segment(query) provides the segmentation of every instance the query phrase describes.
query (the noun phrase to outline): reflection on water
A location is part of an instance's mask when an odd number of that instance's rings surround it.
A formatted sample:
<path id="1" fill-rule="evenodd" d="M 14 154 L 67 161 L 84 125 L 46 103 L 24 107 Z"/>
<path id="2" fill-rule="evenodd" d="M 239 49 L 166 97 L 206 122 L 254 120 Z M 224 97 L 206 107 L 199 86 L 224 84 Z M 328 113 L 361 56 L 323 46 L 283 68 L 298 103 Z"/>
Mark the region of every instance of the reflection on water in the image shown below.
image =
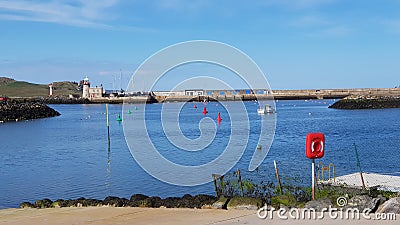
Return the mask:
<path id="1" fill-rule="evenodd" d="M 111 156 L 110 158 L 111 148 L 110 141 L 108 141 L 108 148 L 107 153 L 108 151 L 107 160 L 107 170 L 106 183 L 106 187 L 108 195 L 110 195 L 111 192 L 110 187 L 111 170 Z"/>

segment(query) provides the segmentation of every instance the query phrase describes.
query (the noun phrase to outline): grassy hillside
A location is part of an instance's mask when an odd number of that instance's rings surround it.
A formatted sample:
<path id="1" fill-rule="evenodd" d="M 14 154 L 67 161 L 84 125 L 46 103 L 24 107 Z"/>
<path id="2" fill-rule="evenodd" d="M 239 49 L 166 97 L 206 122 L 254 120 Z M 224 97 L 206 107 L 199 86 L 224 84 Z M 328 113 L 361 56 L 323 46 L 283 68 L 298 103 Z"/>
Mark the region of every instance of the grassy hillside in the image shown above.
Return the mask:
<path id="1" fill-rule="evenodd" d="M 48 85 L 36 84 L 26 82 L 22 81 L 16 81 L 8 78 L 0 77 L 0 96 L 17 97 L 46 97 L 49 93 L 49 89 Z M 81 91 L 78 91 L 78 84 L 71 82 L 55 82 L 53 85 L 53 96 L 67 96 L 70 94 L 79 95 Z"/>

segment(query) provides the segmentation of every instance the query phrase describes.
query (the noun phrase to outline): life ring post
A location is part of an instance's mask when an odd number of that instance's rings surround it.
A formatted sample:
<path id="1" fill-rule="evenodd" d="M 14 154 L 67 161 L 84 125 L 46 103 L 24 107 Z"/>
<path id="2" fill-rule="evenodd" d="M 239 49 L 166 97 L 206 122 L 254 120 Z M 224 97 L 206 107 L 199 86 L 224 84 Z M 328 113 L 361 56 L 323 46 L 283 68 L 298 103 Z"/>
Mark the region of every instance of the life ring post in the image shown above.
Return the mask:
<path id="1" fill-rule="evenodd" d="M 315 159 L 312 159 L 312 175 L 311 173 L 312 181 L 312 200 L 315 200 Z"/>
<path id="2" fill-rule="evenodd" d="M 318 158 L 322 158 L 324 155 L 325 150 L 324 147 L 325 138 L 323 133 L 308 133 L 306 137 L 306 150 L 305 148 L 306 157 L 312 160 L 311 167 L 311 171 L 312 191 L 312 200 L 315 200 L 315 185 L 316 181 L 315 170 L 315 159 Z"/>

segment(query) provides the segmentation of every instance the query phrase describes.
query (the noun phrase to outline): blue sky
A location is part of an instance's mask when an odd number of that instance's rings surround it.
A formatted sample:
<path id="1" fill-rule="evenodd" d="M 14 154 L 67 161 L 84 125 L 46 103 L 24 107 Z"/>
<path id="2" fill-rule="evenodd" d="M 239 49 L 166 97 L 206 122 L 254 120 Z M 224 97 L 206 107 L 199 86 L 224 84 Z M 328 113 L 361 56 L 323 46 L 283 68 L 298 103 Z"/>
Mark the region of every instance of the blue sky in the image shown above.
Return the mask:
<path id="1" fill-rule="evenodd" d="M 193 40 L 213 40 L 226 43 L 243 51 L 255 61 L 266 75 L 272 89 L 301 89 L 377 87 L 393 87 L 400 84 L 400 0 L 257 0 L 253 1 L 205 0 L 149 0 L 145 1 L 131 0 L 54 0 L 50 1 L 0 0 L 0 75 L 38 83 L 45 83 L 68 80 L 77 81 L 88 75 L 94 85 L 102 84 L 112 89 L 114 77 L 122 72 L 124 86 L 137 67 L 148 57 L 160 49 L 179 42 Z"/>

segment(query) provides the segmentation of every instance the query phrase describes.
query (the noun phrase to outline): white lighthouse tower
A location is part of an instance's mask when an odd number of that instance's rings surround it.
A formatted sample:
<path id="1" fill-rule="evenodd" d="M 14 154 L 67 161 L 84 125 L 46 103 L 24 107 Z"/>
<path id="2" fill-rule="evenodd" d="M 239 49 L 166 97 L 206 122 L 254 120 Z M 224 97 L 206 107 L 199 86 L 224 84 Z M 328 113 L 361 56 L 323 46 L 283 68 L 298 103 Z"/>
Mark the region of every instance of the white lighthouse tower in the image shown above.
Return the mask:
<path id="1" fill-rule="evenodd" d="M 83 81 L 83 91 L 82 98 L 90 98 L 89 90 L 90 88 L 90 83 L 88 78 L 87 75 Z"/>
<path id="2" fill-rule="evenodd" d="M 53 83 L 49 84 L 49 96 L 52 96 L 53 94 Z"/>

